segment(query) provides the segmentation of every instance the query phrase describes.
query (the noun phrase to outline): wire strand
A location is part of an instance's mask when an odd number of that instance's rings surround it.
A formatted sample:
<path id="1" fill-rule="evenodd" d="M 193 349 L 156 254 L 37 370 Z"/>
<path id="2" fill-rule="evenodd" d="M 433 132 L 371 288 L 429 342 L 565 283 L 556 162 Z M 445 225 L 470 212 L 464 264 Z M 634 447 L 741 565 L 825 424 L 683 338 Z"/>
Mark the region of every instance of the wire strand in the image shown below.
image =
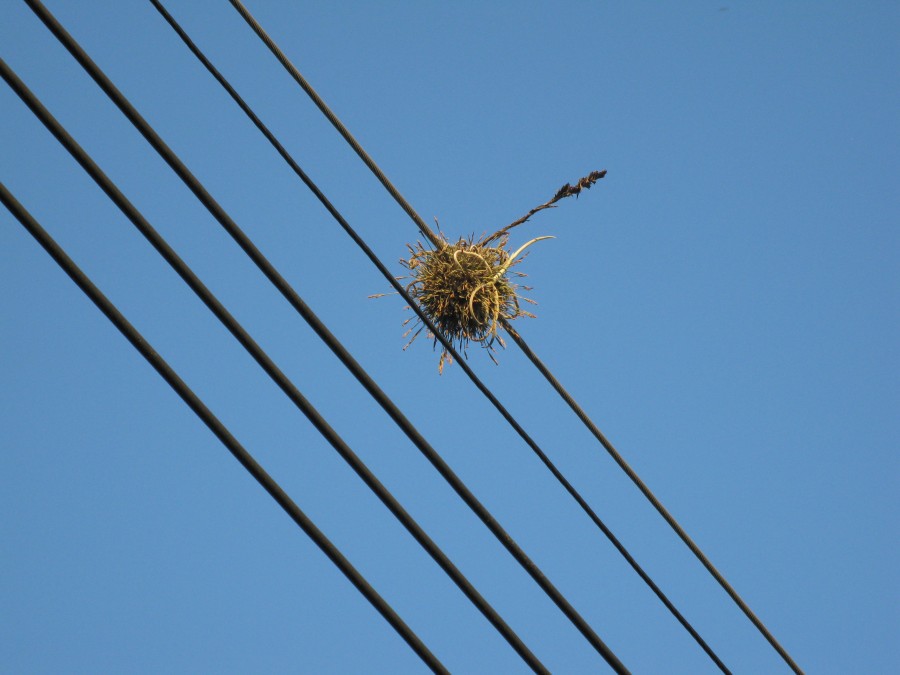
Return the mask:
<path id="1" fill-rule="evenodd" d="M 625 666 L 594 630 L 519 546 L 395 405 L 310 309 L 235 223 L 84 51 L 38 0 L 25 0 L 28 5 L 162 157 L 252 260 L 381 406 L 477 516 L 593 647 L 616 672 L 627 673 Z"/>
<path id="2" fill-rule="evenodd" d="M 521 349 L 606 450 L 614 460 L 650 502 L 653 506 L 715 579 L 794 672 L 802 675 L 803 671 L 724 577 L 666 508 L 652 492 L 586 413 L 515 330 L 505 323 L 506 330 Z"/>
<path id="3" fill-rule="evenodd" d="M 237 460 L 310 538 L 397 632 L 434 673 L 450 673 L 446 668 L 393 609 L 343 555 L 340 551 L 316 526 L 189 387 L 73 261 L 59 245 L 15 198 L 4 185 L 0 182 L 0 200 L 66 273 L 173 389 L 225 446 Z"/>
<path id="4" fill-rule="evenodd" d="M 361 460 L 212 293 L 118 189 L 96 164 L 7 66 L 0 59 L 0 73 L 20 97 L 106 193 L 256 361 L 392 513 L 533 670 L 546 674 L 546 668 L 493 608 Z"/>
<path id="5" fill-rule="evenodd" d="M 669 513 L 630 467 L 626 470 L 627 463 L 603 436 L 583 411 L 568 394 L 562 395 L 563 389 L 545 367 L 539 370 L 599 441 L 661 515 L 748 618 L 794 672 L 802 673 L 801 669 L 761 621 Z M 412 220 L 423 234 L 437 247 L 440 243 L 438 238 L 367 153 L 261 26 L 239 0 L 228 0 L 298 84 L 307 94 Z M 515 330 L 509 330 L 509 323 L 504 321 L 504 327 L 534 365 L 539 365 L 533 350 L 525 348 L 526 343 Z"/>
<path id="6" fill-rule="evenodd" d="M 194 55 L 227 92 L 295 173 L 314 194 L 387 280 L 434 334 L 442 337 L 440 332 L 378 257 L 330 202 L 284 147 L 227 80 L 215 67 L 166 9 L 159 0 L 149 0 Z M 526 433 L 524 439 L 532 446 L 538 456 L 628 563 L 705 652 L 724 673 L 730 672 L 718 656 L 643 569 L 582 497 Z M 451 343 L 444 341 L 453 358 L 468 368 Z M 480 382 L 476 375 L 469 370 L 469 376 Z"/>

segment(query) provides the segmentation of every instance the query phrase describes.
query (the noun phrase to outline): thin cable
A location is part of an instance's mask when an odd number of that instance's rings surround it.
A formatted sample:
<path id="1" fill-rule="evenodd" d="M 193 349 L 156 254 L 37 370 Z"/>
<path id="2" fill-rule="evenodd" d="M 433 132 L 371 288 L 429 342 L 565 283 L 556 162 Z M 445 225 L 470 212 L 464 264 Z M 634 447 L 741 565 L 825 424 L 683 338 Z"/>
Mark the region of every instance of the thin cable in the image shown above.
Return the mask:
<path id="1" fill-rule="evenodd" d="M 440 247 L 442 243 L 432 230 L 404 198 L 361 146 L 305 79 L 272 39 L 239 0 L 228 0 L 299 85 L 316 104 L 319 109 L 329 120 L 403 209 L 417 225 L 423 235 L 436 247 Z"/>
<path id="2" fill-rule="evenodd" d="M 510 536 L 373 380 L 318 318 L 222 208 L 83 50 L 38 0 L 25 0 L 28 5 L 156 150 L 267 277 L 381 406 L 464 501 L 593 647 L 616 672 L 625 673 L 629 672 L 618 658 L 593 629 Z"/>
<path id="3" fill-rule="evenodd" d="M 299 409 L 394 515 L 526 662 L 536 672 L 547 673 L 546 668 L 444 553 L 311 404 L 229 312 L 119 190 L 6 64 L 0 58 L 0 74 L 36 115 L 148 240 Z"/>
<path id="4" fill-rule="evenodd" d="M 419 316 L 429 329 L 437 335 L 441 335 L 427 316 L 366 243 L 342 216 L 222 74 L 215 67 L 158 0 L 149 0 L 195 56 L 229 94 L 296 174 L 321 202 L 340 225 L 376 266 L 385 278 Z M 533 447 L 540 458 L 614 546 L 693 638 L 725 674 L 730 672 L 720 659 L 647 574 L 575 489 L 535 443 Z M 443 340 L 454 359 L 465 365 L 451 343 Z M 523 438 L 530 444 L 534 443 L 526 433 Z M 471 378 L 478 379 L 475 374 L 469 370 Z"/>
<path id="5" fill-rule="evenodd" d="M 715 579 L 769 642 L 795 673 L 802 674 L 801 669 L 729 583 L 659 500 L 640 478 L 634 470 L 619 453 L 586 413 L 515 330 L 504 319 L 504 327 L 515 342 L 607 451 L 620 467 L 624 471 Z"/>
<path id="6" fill-rule="evenodd" d="M 235 8 L 293 78 L 312 100 L 412 220 L 433 245 L 440 246 L 440 241 L 420 216 L 400 193 L 347 129 L 271 38 L 239 0 L 229 0 Z M 626 463 L 594 425 L 580 407 L 567 394 L 562 397 L 601 443 L 668 523 L 771 645 L 796 673 L 803 673 L 800 668 L 760 620 L 697 546 L 630 467 Z M 510 330 L 508 322 L 503 323 L 514 340 L 561 395 L 564 390 L 546 368 L 542 368 L 520 335 L 514 330 Z"/>
<path id="7" fill-rule="evenodd" d="M 73 261 L 57 243 L 0 182 L 0 200 L 66 273 L 152 366 L 227 448 L 238 461 L 312 540 L 389 623 L 434 673 L 450 673 L 405 622 L 293 501 L 166 362 Z"/>

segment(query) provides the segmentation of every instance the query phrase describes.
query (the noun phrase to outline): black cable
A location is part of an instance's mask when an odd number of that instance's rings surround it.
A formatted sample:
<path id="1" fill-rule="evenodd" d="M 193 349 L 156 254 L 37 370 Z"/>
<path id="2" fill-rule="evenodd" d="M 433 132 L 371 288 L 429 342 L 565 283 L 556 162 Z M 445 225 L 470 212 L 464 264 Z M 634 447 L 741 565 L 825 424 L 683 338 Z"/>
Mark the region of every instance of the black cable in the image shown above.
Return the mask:
<path id="1" fill-rule="evenodd" d="M 73 261 L 57 243 L 0 182 L 0 200 L 56 262 L 185 402 L 227 448 L 238 461 L 341 571 L 391 625 L 434 673 L 450 673 L 405 622 L 306 515 L 207 407 L 201 400 Z"/>
<path id="2" fill-rule="evenodd" d="M 0 75 L 81 165 L 232 334 L 376 495 L 518 653 L 535 672 L 547 673 L 545 667 L 443 552 L 310 403 L 271 359 L 174 251 L 119 190 L 6 64 L 0 58 Z"/>
<path id="3" fill-rule="evenodd" d="M 803 673 L 799 667 L 766 627 L 668 512 L 596 427 L 582 410 L 543 366 L 518 333 L 504 320 L 504 326 L 516 343 L 592 432 L 606 449 L 679 536 L 777 652 L 796 673 Z M 435 246 L 440 246 L 441 242 L 415 210 L 400 193 L 334 113 L 305 79 L 277 45 L 239 0 L 229 0 L 234 7 L 287 71 L 312 100 L 417 226 L 424 236 Z"/>
<path id="4" fill-rule="evenodd" d="M 413 208 L 404 198 L 337 117 L 324 102 L 272 39 L 239 0 L 229 0 L 233 6 L 299 85 L 316 104 L 319 109 L 329 120 L 403 209 L 417 225 L 423 235 L 436 247 L 442 246 L 440 240 Z"/>
<path id="5" fill-rule="evenodd" d="M 309 308 L 285 280 L 177 157 L 74 40 L 38 0 L 25 0 L 28 5 L 159 153 L 267 277 L 381 406 L 473 511 L 596 650 L 619 673 L 629 672 L 619 659 L 568 601 L 518 545 L 415 428 L 396 406 Z"/>
<path id="6" fill-rule="evenodd" d="M 586 413 L 563 387 L 544 364 L 524 341 L 518 333 L 504 322 L 505 327 L 512 338 L 564 400 L 640 490 L 727 593 L 775 649 L 795 673 L 803 674 L 801 669 L 734 589 L 664 506 L 640 478 L 634 470 L 619 453 Z"/>
<path id="7" fill-rule="evenodd" d="M 427 316 L 366 243 L 330 202 L 223 75 L 214 66 L 158 0 L 149 0 L 195 56 L 227 92 L 297 175 L 315 195 L 335 219 L 361 249 L 432 332 L 439 337 L 455 359 L 468 369 L 468 365 L 458 354 L 451 343 L 444 338 Z M 701 647 L 724 673 L 730 672 L 699 634 L 636 561 L 581 496 L 530 437 L 522 430 L 523 436 L 539 457 L 592 520 L 637 573 Z M 469 368 L 468 375 L 480 385 L 480 380 Z"/>

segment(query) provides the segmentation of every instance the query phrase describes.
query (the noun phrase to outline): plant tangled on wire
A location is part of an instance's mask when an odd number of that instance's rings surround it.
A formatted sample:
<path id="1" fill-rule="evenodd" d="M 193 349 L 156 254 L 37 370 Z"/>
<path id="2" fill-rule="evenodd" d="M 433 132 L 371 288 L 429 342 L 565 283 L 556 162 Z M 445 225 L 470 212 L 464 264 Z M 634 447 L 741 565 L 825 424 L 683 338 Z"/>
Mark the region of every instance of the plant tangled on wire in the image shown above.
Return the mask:
<path id="1" fill-rule="evenodd" d="M 488 236 L 461 238 L 453 244 L 439 229 L 434 245 L 427 248 L 420 242 L 407 245 L 410 257 L 400 262 L 411 274 L 397 279 L 412 279 L 405 289 L 452 345 L 464 354 L 470 341 L 479 343 L 496 364 L 495 345 L 506 346 L 498 331 L 501 324 L 523 316 L 535 318 L 534 314 L 521 307 L 520 300 L 530 304 L 534 301 L 519 294 L 519 290 L 530 291 L 531 287 L 516 283 L 512 277 L 517 279 L 527 276 L 512 268 L 522 262 L 527 254 L 526 249 L 538 241 L 555 238 L 551 236 L 534 237 L 513 252 L 508 251 L 509 232 L 541 210 L 552 208 L 563 198 L 576 196 L 606 175 L 605 171 L 594 171 L 573 184 L 565 183 L 549 201 L 534 208 L 524 216 Z M 419 317 L 410 317 L 403 322 L 404 327 L 416 320 L 403 336 L 412 336 L 403 349 L 408 348 L 426 328 Z M 439 372 L 453 360 L 451 354 L 443 348 L 439 363 Z M 427 334 L 437 348 L 438 339 L 428 330 Z"/>

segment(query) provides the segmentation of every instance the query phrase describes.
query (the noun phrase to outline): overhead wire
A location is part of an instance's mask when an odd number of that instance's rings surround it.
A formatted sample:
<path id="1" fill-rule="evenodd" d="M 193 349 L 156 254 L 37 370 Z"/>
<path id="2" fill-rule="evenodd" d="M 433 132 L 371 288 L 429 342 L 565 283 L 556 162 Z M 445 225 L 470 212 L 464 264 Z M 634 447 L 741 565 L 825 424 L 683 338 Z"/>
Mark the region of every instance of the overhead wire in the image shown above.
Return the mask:
<path id="1" fill-rule="evenodd" d="M 279 368 L 169 245 L 50 113 L 1 58 L 0 75 L 46 127 L 52 133 L 204 303 L 341 456 L 432 558 L 535 672 L 546 673 L 547 669 L 504 620 L 396 499 Z"/>
<path id="2" fill-rule="evenodd" d="M 537 357 L 517 331 L 504 320 L 503 325 L 513 340 L 611 456 L 729 596 L 794 672 L 802 673 L 801 669 L 789 654 L 713 564 L 651 491 L 548 369 Z M 437 236 L 396 188 L 340 120 L 247 9 L 240 0 L 228 0 L 244 20 L 357 154 L 404 211 L 408 214 L 423 235 L 437 248 L 442 245 Z"/>
<path id="3" fill-rule="evenodd" d="M 447 669 L 386 601 L 253 457 L 140 333 L 77 265 L 4 185 L 0 182 L 0 200 L 31 235 L 172 388 L 224 445 L 244 468 L 266 491 L 385 619 L 434 673 L 450 673 Z"/>
<path id="4" fill-rule="evenodd" d="M 291 155 L 228 81 L 203 53 L 159 0 L 149 0 L 194 55 L 227 92 L 306 186 L 310 189 L 332 216 L 378 269 L 384 277 L 417 314 L 429 330 L 433 332 L 472 379 L 500 408 L 509 421 L 568 492 L 635 571 L 724 674 L 730 672 L 718 656 L 650 577 L 542 450 L 500 404 L 431 321 L 428 317 L 372 250 L 327 198 Z"/>
<path id="5" fill-rule="evenodd" d="M 502 527 L 389 398 L 312 311 L 180 160 L 47 9 L 37 0 L 24 0 L 38 17 L 139 131 L 296 310 L 404 432 L 454 490 L 592 646 L 616 672 L 624 673 L 628 672 L 624 665 L 587 622 Z"/>

